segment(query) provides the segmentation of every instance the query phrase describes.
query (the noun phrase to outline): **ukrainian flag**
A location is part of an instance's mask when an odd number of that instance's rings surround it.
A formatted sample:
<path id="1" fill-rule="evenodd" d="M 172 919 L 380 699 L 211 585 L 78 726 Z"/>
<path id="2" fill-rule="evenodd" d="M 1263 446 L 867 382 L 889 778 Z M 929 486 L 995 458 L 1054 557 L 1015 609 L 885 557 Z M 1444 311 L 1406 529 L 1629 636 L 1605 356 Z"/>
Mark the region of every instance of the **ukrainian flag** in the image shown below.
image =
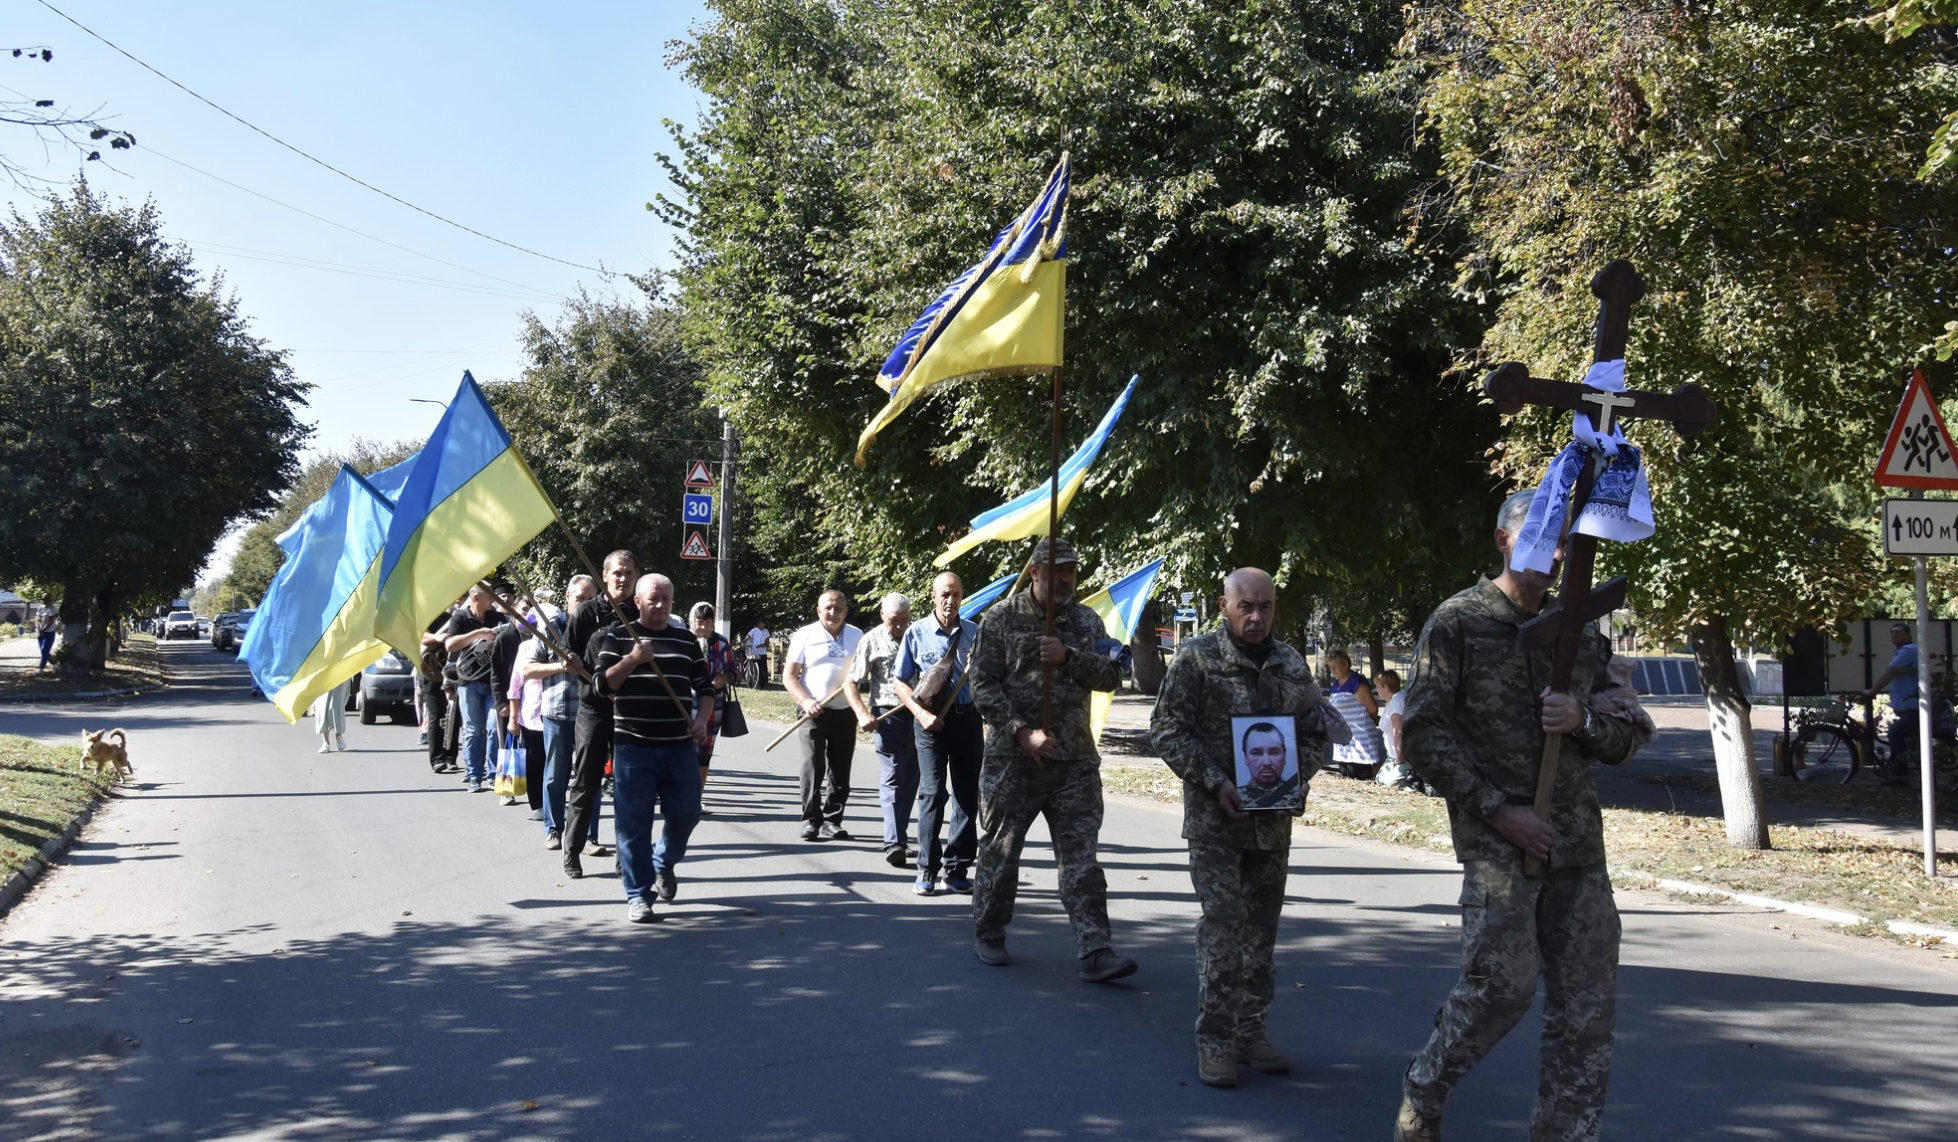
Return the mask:
<path id="1" fill-rule="evenodd" d="M 1133 638 L 1144 604 L 1153 596 L 1154 583 L 1164 562 L 1159 558 L 1080 601 L 1100 616 L 1109 637 L 1127 644 Z M 1091 693 L 1090 717 L 1092 734 L 1097 744 L 1112 706 L 1113 693 L 1096 691 Z"/>
<path id="2" fill-rule="evenodd" d="M 393 512 L 391 503 L 351 467 L 343 466 L 332 487 L 281 540 L 289 555 L 272 582 L 240 646 L 239 658 L 248 665 L 255 684 L 292 723 L 319 697 L 386 654 L 387 647 L 371 634 L 381 552 Z"/>
<path id="3" fill-rule="evenodd" d="M 989 584 L 965 598 L 960 606 L 959 613 L 961 619 L 974 620 L 1007 591 L 1020 577 L 1015 573 L 1003 577 Z"/>
<path id="4" fill-rule="evenodd" d="M 425 625 L 555 520 L 555 509 L 471 375 L 466 372 L 457 393 L 411 469 L 396 504 L 379 563 L 379 575 L 373 636 L 411 656 L 417 654 Z"/>
<path id="5" fill-rule="evenodd" d="M 890 399 L 860 435 L 855 464 L 861 468 L 874 438 L 914 401 L 941 385 L 965 379 L 1053 372 L 1062 365 L 1066 251 L 1065 220 L 1071 170 L 1069 157 L 1064 153 L 1036 200 L 994 239 L 984 258 L 955 279 L 910 327 L 880 370 L 877 384 L 890 392 Z"/>
<path id="6" fill-rule="evenodd" d="M 1016 540 L 1046 534 L 1049 523 L 1049 505 L 1052 482 L 1044 480 L 1033 489 L 971 520 L 971 530 L 934 559 L 934 565 L 942 568 L 967 551 L 988 540 Z M 1095 431 L 1059 469 L 1059 512 L 1064 515 L 1087 474 L 1126 408 L 1139 381 L 1139 376 L 1132 379 L 1107 412 Z"/>

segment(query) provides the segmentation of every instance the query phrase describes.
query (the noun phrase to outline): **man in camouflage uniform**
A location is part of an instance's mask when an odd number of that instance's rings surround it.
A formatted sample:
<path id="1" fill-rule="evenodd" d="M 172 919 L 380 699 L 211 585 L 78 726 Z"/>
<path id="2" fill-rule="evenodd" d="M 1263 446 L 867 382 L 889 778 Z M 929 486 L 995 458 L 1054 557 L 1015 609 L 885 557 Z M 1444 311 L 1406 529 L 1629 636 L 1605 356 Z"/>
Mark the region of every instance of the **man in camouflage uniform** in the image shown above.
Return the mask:
<path id="1" fill-rule="evenodd" d="M 1078 556 L 1066 540 L 1053 540 L 1053 567 L 1048 567 L 1048 540 L 1042 540 L 1033 554 L 1032 591 L 1009 597 L 988 610 L 973 649 L 969 672 L 975 702 L 988 729 L 980 779 L 980 840 L 974 888 L 975 952 L 981 961 L 997 967 L 1010 963 L 1004 939 L 1016 898 L 1020 857 L 1027 830 L 1036 816 L 1046 817 L 1058 866 L 1059 893 L 1072 923 L 1081 961 L 1080 979 L 1102 983 L 1133 974 L 1138 965 L 1111 950 L 1105 877 L 1095 855 L 1103 809 L 1098 750 L 1089 724 L 1089 691 L 1114 691 L 1120 676 L 1100 617 L 1074 599 Z M 1051 724 L 1043 729 L 1043 666 L 1052 670 Z M 1054 602 L 1055 635 L 1044 635 L 1048 598 Z"/>
<path id="2" fill-rule="evenodd" d="M 1609 642 L 1590 625 L 1583 632 L 1568 695 L 1550 694 L 1551 654 L 1518 650 L 1517 628 L 1544 608 L 1552 575 L 1511 569 L 1508 559 L 1529 507 L 1530 492 L 1509 497 L 1498 514 L 1496 540 L 1504 561 L 1502 573 L 1454 596 L 1437 609 L 1421 635 L 1404 715 L 1405 761 L 1448 802 L 1456 855 L 1464 866 L 1462 975 L 1437 1014 L 1435 1032 L 1407 1069 L 1395 1142 L 1436 1142 L 1442 1106 L 1456 1084 L 1527 1013 L 1541 975 L 1545 993 L 1539 1086 L 1529 1132 L 1532 1142 L 1588 1142 L 1599 1137 L 1612 1051 L 1620 925 L 1605 864 L 1600 805 L 1589 767 L 1593 761 L 1621 764 L 1637 749 L 1630 723 L 1590 707 L 1593 689 L 1608 685 Z M 1563 733 L 1550 822 L 1539 819 L 1531 809 L 1546 733 Z M 1534 878 L 1522 871 L 1525 852 L 1547 862 Z"/>
<path id="3" fill-rule="evenodd" d="M 1196 1024 L 1199 1078 L 1209 1086 L 1236 1086 L 1240 1061 L 1266 1073 L 1285 1073 L 1290 1062 L 1267 1038 L 1266 1021 L 1274 990 L 1274 951 L 1287 876 L 1294 812 L 1247 812 L 1236 779 L 1232 718 L 1247 715 L 1291 715 L 1300 759 L 1295 783 L 1307 781 L 1318 768 L 1322 742 L 1351 738 L 1344 719 L 1328 705 L 1299 651 L 1271 637 L 1276 591 L 1268 573 L 1247 567 L 1228 576 L 1221 602 L 1224 627 L 1185 641 L 1178 649 L 1163 682 L 1151 723 L 1153 743 L 1169 768 L 1184 780 L 1184 836 L 1190 845 L 1190 877 L 1203 910 L 1196 929 L 1199 1015 Z"/>

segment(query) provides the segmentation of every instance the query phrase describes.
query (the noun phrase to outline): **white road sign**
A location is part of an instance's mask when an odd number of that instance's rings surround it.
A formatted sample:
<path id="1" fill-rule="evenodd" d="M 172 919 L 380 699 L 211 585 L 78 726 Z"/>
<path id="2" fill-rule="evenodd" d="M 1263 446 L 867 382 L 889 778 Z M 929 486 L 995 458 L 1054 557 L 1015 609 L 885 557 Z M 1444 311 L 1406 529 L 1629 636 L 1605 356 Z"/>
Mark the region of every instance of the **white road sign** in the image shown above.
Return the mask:
<path id="1" fill-rule="evenodd" d="M 1958 500 L 1920 500 L 1891 498 L 1884 501 L 1883 537 L 1886 554 L 1916 556 L 1958 555 Z"/>

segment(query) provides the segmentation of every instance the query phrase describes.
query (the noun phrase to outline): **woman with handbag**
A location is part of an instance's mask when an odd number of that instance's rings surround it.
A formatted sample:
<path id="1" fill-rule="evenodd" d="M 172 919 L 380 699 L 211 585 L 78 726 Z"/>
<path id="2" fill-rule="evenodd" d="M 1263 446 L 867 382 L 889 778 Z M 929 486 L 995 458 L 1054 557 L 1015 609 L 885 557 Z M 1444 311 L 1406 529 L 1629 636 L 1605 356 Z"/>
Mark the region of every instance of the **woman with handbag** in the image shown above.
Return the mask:
<path id="1" fill-rule="evenodd" d="M 717 694 L 713 700 L 715 708 L 708 722 L 708 737 L 697 746 L 700 779 L 703 797 L 714 749 L 722 728 L 723 716 L 728 707 L 730 690 L 734 677 L 732 651 L 729 641 L 713 630 L 715 614 L 712 604 L 698 601 L 690 610 L 690 626 L 700 645 L 707 665 L 710 682 Z"/>

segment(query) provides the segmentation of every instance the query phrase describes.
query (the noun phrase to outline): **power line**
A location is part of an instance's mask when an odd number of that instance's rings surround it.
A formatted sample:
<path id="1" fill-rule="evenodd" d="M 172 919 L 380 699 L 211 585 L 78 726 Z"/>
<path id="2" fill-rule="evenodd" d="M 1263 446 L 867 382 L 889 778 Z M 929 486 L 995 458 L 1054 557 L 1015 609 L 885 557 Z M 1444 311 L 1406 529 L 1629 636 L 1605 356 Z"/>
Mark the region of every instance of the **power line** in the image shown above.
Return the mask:
<path id="1" fill-rule="evenodd" d="M 437 263 L 491 280 L 526 289 L 536 289 L 524 283 L 497 276 L 437 257 L 376 236 L 298 207 L 205 170 L 161 152 L 152 146 L 146 145 L 143 152 L 163 159 L 191 171 L 304 216 L 381 244 Z"/>
<path id="2" fill-rule="evenodd" d="M 373 185 L 285 141 L 228 110 L 145 62 L 44 0 L 35 0 L 47 9 L 147 71 L 236 122 L 280 146 L 347 180 L 421 214 L 481 238 L 520 252 L 569 266 L 602 274 L 609 272 L 601 268 L 574 262 L 518 245 L 452 220 Z"/>
<path id="3" fill-rule="evenodd" d="M 522 293 L 469 283 L 430 278 L 371 267 L 352 266 L 298 255 L 264 251 L 215 243 L 184 239 L 185 245 L 221 256 L 251 260 L 421 286 L 429 286 L 482 295 L 502 297 L 535 303 L 542 301 L 564 301 L 562 297 L 537 291 Z"/>

